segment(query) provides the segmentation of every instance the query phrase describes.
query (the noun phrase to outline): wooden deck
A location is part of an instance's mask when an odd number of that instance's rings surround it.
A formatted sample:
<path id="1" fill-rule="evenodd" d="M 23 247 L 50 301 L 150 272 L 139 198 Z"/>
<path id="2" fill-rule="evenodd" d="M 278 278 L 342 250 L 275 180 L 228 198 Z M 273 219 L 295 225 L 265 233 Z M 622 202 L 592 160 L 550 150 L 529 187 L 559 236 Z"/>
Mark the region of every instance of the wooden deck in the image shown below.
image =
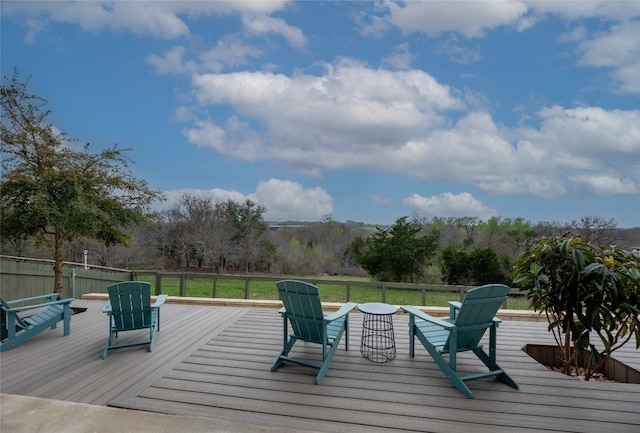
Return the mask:
<path id="1" fill-rule="evenodd" d="M 71 337 L 62 337 L 62 328 L 46 331 L 16 348 L 0 355 L 0 392 L 174 414 L 201 416 L 255 424 L 325 432 L 449 432 L 453 431 L 494 432 L 640 432 L 640 384 L 582 382 L 548 370 L 527 356 L 521 349 L 527 343 L 551 344 L 545 323 L 506 321 L 498 330 L 498 361 L 520 385 L 520 391 L 492 379 L 470 382 L 475 399 L 468 399 L 452 387 L 421 346 L 415 358 L 408 357 L 407 316 L 394 316 L 398 356 L 389 364 L 377 365 L 364 360 L 359 353 L 361 315 L 355 312 L 351 317 L 350 351 L 339 350 L 328 373 L 319 386 L 314 384 L 315 370 L 287 365 L 272 373 L 270 367 L 281 347 L 282 322 L 275 309 L 219 307 L 167 304 L 162 308 L 161 328 L 152 354 L 142 347 L 115 350 L 103 361 L 101 356 L 107 336 L 107 318 L 101 313 L 102 301 L 75 301 L 73 306 L 87 306 L 88 310 L 72 318 Z M 640 353 L 630 344 L 615 354 L 616 358 L 636 368 L 640 368 Z M 471 371 L 479 367 L 473 358 L 461 355 L 459 369 Z M 320 354 L 315 346 L 299 343 L 298 355 L 306 351 L 311 358 Z"/>

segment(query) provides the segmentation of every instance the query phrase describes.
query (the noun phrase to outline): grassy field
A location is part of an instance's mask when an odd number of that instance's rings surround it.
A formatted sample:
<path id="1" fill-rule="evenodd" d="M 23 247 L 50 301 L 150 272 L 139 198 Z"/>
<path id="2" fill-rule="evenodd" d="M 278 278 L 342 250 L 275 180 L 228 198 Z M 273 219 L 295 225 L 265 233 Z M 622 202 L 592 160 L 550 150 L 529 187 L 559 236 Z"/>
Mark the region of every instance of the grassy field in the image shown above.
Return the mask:
<path id="1" fill-rule="evenodd" d="M 344 283 L 331 284 L 326 277 L 296 277 L 305 281 L 323 280 L 318 284 L 323 302 L 343 302 L 350 301 L 359 303 L 372 302 L 384 302 L 395 305 L 423 305 L 421 291 L 404 289 L 385 289 L 384 298 L 381 289 L 375 286 L 350 286 L 348 294 Z M 216 282 L 215 289 L 211 278 L 190 277 L 186 281 L 185 296 L 190 297 L 271 300 L 278 300 L 277 290 L 274 282 L 252 279 L 247 295 L 244 276 L 237 279 L 221 279 Z M 426 296 L 426 306 L 447 306 L 447 302 L 453 300 L 460 300 L 459 292 L 439 292 L 427 291 Z M 162 276 L 162 293 L 172 296 L 180 296 L 180 277 Z M 507 302 L 507 309 L 530 309 L 527 299 L 521 296 L 512 296 Z M 155 277 L 140 276 L 140 280 L 155 284 Z M 366 279 L 352 279 L 353 281 L 366 282 Z M 342 282 L 346 279 L 341 277 Z"/>

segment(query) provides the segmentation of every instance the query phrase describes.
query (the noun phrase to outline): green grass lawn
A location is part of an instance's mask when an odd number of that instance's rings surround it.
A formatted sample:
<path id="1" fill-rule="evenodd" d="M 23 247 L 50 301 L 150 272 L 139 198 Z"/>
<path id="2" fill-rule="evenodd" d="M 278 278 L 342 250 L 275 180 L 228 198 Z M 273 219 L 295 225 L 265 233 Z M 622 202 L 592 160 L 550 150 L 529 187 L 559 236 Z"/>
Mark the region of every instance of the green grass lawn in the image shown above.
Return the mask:
<path id="1" fill-rule="evenodd" d="M 190 297 L 243 299 L 266 300 L 278 300 L 277 290 L 274 282 L 251 279 L 248 297 L 246 296 L 245 281 L 244 276 L 237 279 L 218 279 L 214 288 L 213 278 L 208 277 L 190 277 L 186 279 L 185 296 Z M 375 286 L 350 286 L 347 297 L 347 287 L 342 283 L 330 284 L 325 277 L 308 277 L 299 277 L 299 279 L 313 281 L 317 279 L 323 281 L 318 284 L 323 302 L 343 302 L 350 301 L 359 303 L 374 302 L 384 302 L 395 305 L 422 305 L 422 291 L 402 289 L 386 289 L 384 299 L 380 288 Z M 448 301 L 455 300 L 460 300 L 458 292 L 438 292 L 426 291 L 426 306 L 447 306 Z M 180 277 L 170 277 L 162 276 L 162 293 L 172 296 L 180 296 Z M 507 302 L 507 309 L 530 309 L 527 299 L 522 296 L 512 296 Z M 150 282 L 154 287 L 155 281 L 155 276 L 141 276 L 140 280 Z M 361 282 L 367 279 L 352 279 Z"/>

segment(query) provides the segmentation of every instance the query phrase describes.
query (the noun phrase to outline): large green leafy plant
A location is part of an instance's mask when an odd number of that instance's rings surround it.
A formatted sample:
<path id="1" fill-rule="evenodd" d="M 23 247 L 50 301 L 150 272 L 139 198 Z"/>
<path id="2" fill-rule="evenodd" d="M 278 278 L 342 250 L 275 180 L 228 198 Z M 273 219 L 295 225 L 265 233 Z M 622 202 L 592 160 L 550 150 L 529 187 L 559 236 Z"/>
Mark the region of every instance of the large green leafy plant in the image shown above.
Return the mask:
<path id="1" fill-rule="evenodd" d="M 629 341 L 635 339 L 636 348 L 640 347 L 640 260 L 638 256 L 614 246 L 599 246 L 586 242 L 579 237 L 563 236 L 535 240 L 515 263 L 512 275 L 514 285 L 527 292 L 528 299 L 535 310 L 546 314 L 549 324 L 549 330 L 553 334 L 562 356 L 562 371 L 566 374 L 577 368 L 580 357 L 585 359 L 585 377 L 589 380 L 602 366 L 605 358 Z"/>

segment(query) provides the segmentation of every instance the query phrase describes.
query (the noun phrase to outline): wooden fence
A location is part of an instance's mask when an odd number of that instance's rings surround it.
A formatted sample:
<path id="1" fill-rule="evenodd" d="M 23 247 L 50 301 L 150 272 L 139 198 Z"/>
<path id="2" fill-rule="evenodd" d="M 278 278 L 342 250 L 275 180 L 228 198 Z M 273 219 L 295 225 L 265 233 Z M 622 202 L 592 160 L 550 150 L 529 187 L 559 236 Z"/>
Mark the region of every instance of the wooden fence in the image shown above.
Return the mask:
<path id="1" fill-rule="evenodd" d="M 149 270 L 127 270 L 84 265 L 79 263 L 66 262 L 64 269 L 65 275 L 63 297 L 81 298 L 86 293 L 106 293 L 106 287 L 113 282 L 132 280 L 147 281 L 151 283 L 155 294 L 168 294 L 172 296 L 192 297 L 247 299 L 278 299 L 275 282 L 291 276 L 239 275 L 223 275 L 210 273 L 168 272 Z M 416 284 L 370 281 L 356 281 L 344 279 L 299 277 L 322 288 L 328 287 L 335 288 L 334 293 L 338 293 L 334 299 L 322 299 L 331 302 L 381 302 L 396 303 L 394 298 L 400 293 L 410 296 L 412 305 L 430 305 L 428 297 L 436 293 L 444 293 L 451 299 L 462 299 L 470 286 L 459 286 L 428 284 Z M 0 256 L 0 284 L 2 294 L 5 299 L 14 299 L 35 296 L 52 292 L 54 286 L 53 261 L 6 256 Z M 512 290 L 512 296 L 522 295 L 516 290 Z"/>
<path id="2" fill-rule="evenodd" d="M 4 298 L 9 300 L 30 297 L 54 292 L 54 280 L 53 261 L 9 256 L 0 256 L 0 290 Z M 131 280 L 133 272 L 126 270 L 95 266 L 89 266 L 85 269 L 84 264 L 65 261 L 62 298 L 67 298 L 71 297 L 79 299 L 86 293 L 105 293 L 107 285 L 117 281 Z"/>

